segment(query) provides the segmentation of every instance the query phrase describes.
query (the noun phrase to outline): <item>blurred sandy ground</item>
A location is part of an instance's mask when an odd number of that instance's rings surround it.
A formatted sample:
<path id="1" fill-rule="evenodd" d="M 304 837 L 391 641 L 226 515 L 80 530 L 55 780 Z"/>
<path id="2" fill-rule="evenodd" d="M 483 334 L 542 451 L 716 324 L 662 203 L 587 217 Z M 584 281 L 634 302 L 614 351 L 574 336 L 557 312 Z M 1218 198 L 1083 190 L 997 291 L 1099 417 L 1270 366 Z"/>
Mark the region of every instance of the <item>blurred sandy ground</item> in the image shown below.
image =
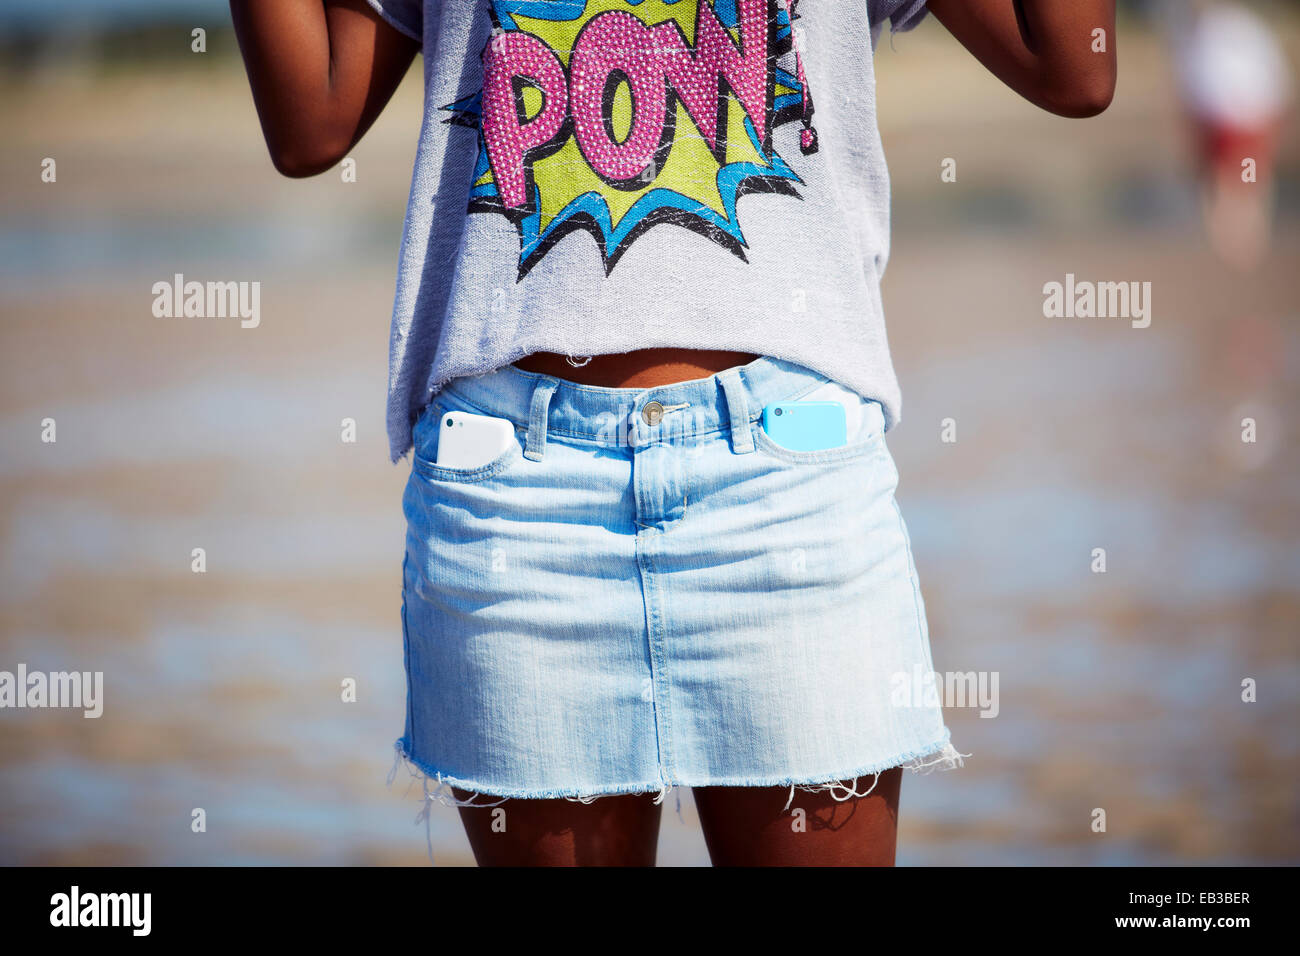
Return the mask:
<path id="1" fill-rule="evenodd" d="M 404 467 L 388 465 L 382 428 L 387 335 L 398 241 L 420 114 L 418 68 L 357 151 L 359 182 L 282 180 L 269 166 L 231 36 L 213 33 L 209 54 L 160 68 L 44 69 L 0 92 L 0 296 L 3 375 L 0 379 L 0 668 L 104 670 L 107 711 L 97 722 L 68 711 L 0 712 L 0 863 L 425 863 L 418 788 L 384 787 L 404 704 L 399 605 Z M 893 348 L 905 395 L 904 424 L 891 435 L 940 670 L 999 672 L 1000 715 L 950 710 L 955 742 L 974 756 L 963 770 L 904 781 L 900 864 L 1300 862 L 1297 762 L 1300 485 L 1296 445 L 1300 123 L 1287 133 L 1276 249 L 1256 275 L 1230 275 L 1213 260 L 1201 232 L 1165 50 L 1148 35 L 1122 35 L 1120 95 L 1104 117 L 1080 123 L 1042 115 L 989 77 L 933 23 L 879 50 L 881 120 L 895 184 L 895 241 L 884 288 Z M 190 278 L 262 281 L 262 327 L 243 331 L 232 320 L 154 319 L 150 286 L 179 272 Z M 1041 286 L 1069 271 L 1083 279 L 1152 281 L 1154 323 L 1043 319 Z M 707 858 L 688 794 L 664 816 L 661 862 L 703 865 Z M 471 863 L 454 810 L 435 808 L 432 833 L 438 863 Z M 1259 444 L 1238 442 L 1241 417 L 1259 419 Z M 341 418 L 359 421 L 358 444 L 339 443 Z M 958 159 L 958 183 L 938 182 L 943 157 Z M 58 184 L 38 181 L 44 156 L 57 158 Z M 207 548 L 208 573 L 190 573 L 191 548 Z M 1090 573 L 1092 548 L 1107 548 L 1109 573 Z M 58 444 L 40 443 L 39 421 L 57 419 Z M 1244 677 L 1259 680 L 1259 703 L 1239 701 Z M 957 419 L 957 444 L 939 442 L 941 419 Z M 341 703 L 340 681 L 357 678 L 359 702 Z M 207 833 L 189 832 L 193 807 L 207 810 Z M 1095 807 L 1108 811 L 1107 833 L 1090 832 Z M 1285 33 L 1295 63 L 1300 29 L 1293 20 Z"/>

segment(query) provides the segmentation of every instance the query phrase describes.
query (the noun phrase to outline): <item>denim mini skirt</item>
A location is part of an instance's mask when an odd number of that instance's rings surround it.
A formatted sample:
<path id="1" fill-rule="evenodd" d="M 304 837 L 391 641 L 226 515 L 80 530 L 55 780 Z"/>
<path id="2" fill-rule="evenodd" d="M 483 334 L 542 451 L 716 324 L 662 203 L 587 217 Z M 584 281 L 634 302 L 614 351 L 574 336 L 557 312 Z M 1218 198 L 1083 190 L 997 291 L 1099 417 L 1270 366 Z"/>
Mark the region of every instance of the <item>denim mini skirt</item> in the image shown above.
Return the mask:
<path id="1" fill-rule="evenodd" d="M 918 673 L 933 674 L 924 607 L 906 529 L 894 497 L 898 474 L 886 445 L 882 407 L 862 397 L 849 443 L 829 450 L 797 451 L 776 444 L 759 421 L 766 404 L 803 398 L 829 381 L 803 366 L 767 357 L 701 379 L 646 389 L 592 387 L 507 366 L 485 375 L 455 380 L 438 392 L 415 426 L 413 464 L 403 498 L 407 530 L 402 612 L 407 690 L 405 729 L 395 748 L 434 800 L 464 804 L 507 798 L 590 798 L 643 791 L 663 797 L 673 786 L 785 786 L 856 794 L 857 780 L 898 766 L 927 769 L 960 765 L 937 699 L 899 694 Z M 515 443 L 489 464 L 465 469 L 436 464 L 439 421 L 448 410 L 503 417 L 515 424 Z M 452 786 L 471 794 L 455 800 Z"/>

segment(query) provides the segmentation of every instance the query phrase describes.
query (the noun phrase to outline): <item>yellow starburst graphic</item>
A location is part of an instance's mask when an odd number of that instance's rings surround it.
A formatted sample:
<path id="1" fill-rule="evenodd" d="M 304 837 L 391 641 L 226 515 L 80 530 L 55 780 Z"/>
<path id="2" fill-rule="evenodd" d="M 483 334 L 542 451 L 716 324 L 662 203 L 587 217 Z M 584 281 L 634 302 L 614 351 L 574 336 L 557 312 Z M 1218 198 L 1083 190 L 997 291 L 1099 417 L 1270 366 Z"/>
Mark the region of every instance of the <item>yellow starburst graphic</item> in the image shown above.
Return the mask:
<path id="1" fill-rule="evenodd" d="M 572 59 L 596 19 L 613 14 L 635 17 L 644 28 L 625 32 L 643 46 L 615 51 L 627 62 L 646 65 L 648 75 L 671 55 L 693 67 L 702 15 L 712 17 L 739 52 L 746 37 L 765 37 L 766 100 L 757 127 L 735 90 L 723 82 L 716 87 L 719 123 L 714 148 L 678 92 L 666 78 L 666 115 L 662 118 L 663 140 L 634 179 L 612 182 L 596 169 L 573 131 L 570 115 L 551 141 L 524 154 L 528 201 L 512 209 L 503 203 L 486 136 L 480 136 L 480 154 L 471 193 L 471 211 L 507 214 L 521 229 L 520 279 L 562 236 L 581 228 L 596 237 L 607 273 L 633 239 L 653 225 L 670 221 L 703 234 L 733 250 L 743 260 L 745 244 L 736 213 L 736 200 L 746 192 L 792 192 L 799 178 L 759 137 L 758 131 L 808 114 L 805 86 L 794 72 L 777 68 L 778 57 L 789 49 L 790 21 L 783 7 L 768 23 L 767 4 L 741 0 L 569 0 L 495 0 L 489 5 L 497 42 L 504 36 L 527 40 L 529 52 L 539 48 L 557 61 L 570 88 L 549 95 L 573 95 L 572 84 L 592 81 L 574 74 Z M 614 144 L 626 143 L 638 118 L 634 85 L 625 74 L 603 76 L 602 111 L 605 133 Z M 522 129 L 541 118 L 549 96 L 526 70 L 516 68 L 513 110 Z M 482 125 L 482 94 L 448 106 L 462 125 Z M 742 28 L 741 15 L 751 16 L 747 34 Z"/>

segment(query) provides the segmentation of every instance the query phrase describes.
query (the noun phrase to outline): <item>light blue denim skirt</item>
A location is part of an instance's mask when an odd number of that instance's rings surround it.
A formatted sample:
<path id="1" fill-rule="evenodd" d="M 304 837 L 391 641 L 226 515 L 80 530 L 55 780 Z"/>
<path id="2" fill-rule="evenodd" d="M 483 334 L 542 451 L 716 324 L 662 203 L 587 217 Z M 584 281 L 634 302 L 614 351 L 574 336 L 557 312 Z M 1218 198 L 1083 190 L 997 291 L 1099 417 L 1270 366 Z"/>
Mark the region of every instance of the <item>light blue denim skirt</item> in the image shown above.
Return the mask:
<path id="1" fill-rule="evenodd" d="M 405 731 L 396 748 L 433 797 L 448 803 L 451 786 L 471 792 L 470 803 L 502 798 L 591 798 L 616 793 L 666 793 L 674 786 L 782 786 L 854 791 L 856 783 L 892 767 L 931 768 L 960 764 L 937 700 L 898 693 L 933 671 L 924 608 L 906 529 L 893 495 L 899 476 L 886 445 L 880 404 L 861 398 L 861 426 L 844 446 L 822 451 L 793 451 L 776 444 L 758 421 L 766 404 L 803 397 L 828 379 L 803 367 L 766 357 L 703 379 L 646 389 L 600 389 L 507 366 L 484 376 L 458 379 L 438 392 L 415 426 L 413 466 L 404 497 L 407 535 L 402 612 L 408 685 Z M 490 464 L 470 469 L 435 465 L 440 416 L 456 410 L 511 419 L 516 444 Z"/>

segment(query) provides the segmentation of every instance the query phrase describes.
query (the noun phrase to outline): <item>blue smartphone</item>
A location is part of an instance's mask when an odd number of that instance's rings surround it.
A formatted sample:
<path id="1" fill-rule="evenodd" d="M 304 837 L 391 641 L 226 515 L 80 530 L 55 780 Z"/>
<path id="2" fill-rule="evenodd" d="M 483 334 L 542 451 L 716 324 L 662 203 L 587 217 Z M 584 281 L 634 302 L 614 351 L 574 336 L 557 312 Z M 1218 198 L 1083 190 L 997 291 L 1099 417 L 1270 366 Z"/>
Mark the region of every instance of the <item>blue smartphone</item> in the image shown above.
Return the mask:
<path id="1" fill-rule="evenodd" d="M 840 447 L 847 443 L 847 423 L 844 405 L 836 401 L 791 401 L 771 404 L 763 409 L 762 426 L 775 443 L 790 450 L 811 451 Z"/>

